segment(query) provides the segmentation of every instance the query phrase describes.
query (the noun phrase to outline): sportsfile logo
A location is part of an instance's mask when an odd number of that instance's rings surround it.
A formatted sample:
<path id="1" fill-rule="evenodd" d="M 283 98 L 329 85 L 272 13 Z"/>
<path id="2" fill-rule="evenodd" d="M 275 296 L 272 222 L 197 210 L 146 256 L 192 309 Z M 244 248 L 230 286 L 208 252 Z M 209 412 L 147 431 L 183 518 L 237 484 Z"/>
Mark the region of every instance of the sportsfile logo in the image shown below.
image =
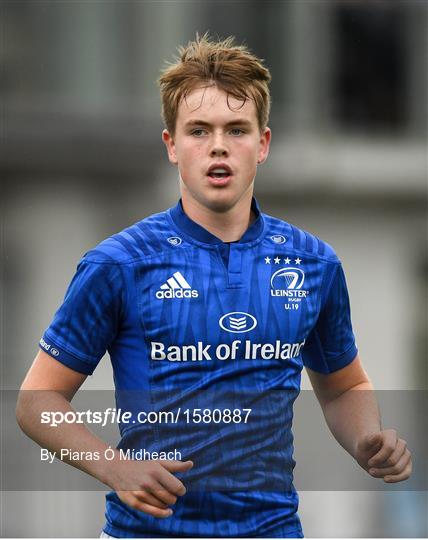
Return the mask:
<path id="1" fill-rule="evenodd" d="M 191 287 L 191 286 L 180 272 L 176 271 L 165 283 L 161 285 L 159 289 L 156 293 L 156 298 L 161 299 L 171 299 L 175 298 L 179 299 L 186 298 L 196 298 L 199 296 L 199 292 Z"/>

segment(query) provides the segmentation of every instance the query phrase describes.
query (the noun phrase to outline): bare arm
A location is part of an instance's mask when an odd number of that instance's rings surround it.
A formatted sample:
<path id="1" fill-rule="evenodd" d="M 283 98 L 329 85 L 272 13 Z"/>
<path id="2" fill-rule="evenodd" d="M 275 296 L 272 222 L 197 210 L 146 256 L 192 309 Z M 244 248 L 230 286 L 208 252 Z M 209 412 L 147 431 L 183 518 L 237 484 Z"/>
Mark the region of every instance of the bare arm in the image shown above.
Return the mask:
<path id="1" fill-rule="evenodd" d="M 307 368 L 308 374 L 318 400 L 321 406 L 329 428 L 336 439 L 355 459 L 358 441 L 365 436 L 381 430 L 381 421 L 376 399 L 373 392 L 373 387 L 357 356 L 348 366 L 328 375 L 318 373 Z"/>
<path id="2" fill-rule="evenodd" d="M 185 486 L 171 473 L 188 471 L 193 465 L 192 461 L 151 461 L 141 462 L 119 459 L 118 453 L 113 461 L 104 460 L 104 451 L 108 448 L 107 444 L 89 430 L 84 424 L 74 423 L 70 424 L 64 423 L 54 428 L 40 422 L 42 411 L 58 411 L 62 412 L 73 411 L 70 402 L 77 391 L 86 379 L 86 375 L 76 372 L 52 358 L 45 352 L 40 350 L 22 384 L 16 408 L 17 421 L 23 431 L 41 446 L 59 454 L 62 447 L 81 452 L 100 452 L 100 460 L 63 460 L 93 476 L 117 492 L 118 496 L 128 505 L 157 517 L 168 517 L 172 512 L 167 506 L 176 502 L 177 497 L 185 493 Z"/>
<path id="3" fill-rule="evenodd" d="M 77 391 L 86 379 L 86 375 L 77 372 L 58 362 L 41 350 L 37 355 L 21 386 L 17 404 L 16 413 L 18 423 L 23 431 L 32 439 L 40 445 L 59 455 L 60 448 L 69 448 L 81 451 L 104 451 L 108 446 L 93 434 L 89 430 L 84 424 L 64 424 L 55 428 L 40 423 L 41 411 L 58 411 L 62 412 L 73 411 L 70 402 Z M 66 459 L 63 460 L 106 483 L 108 470 L 104 461 L 91 461 L 81 460 L 71 461 Z"/>
<path id="4" fill-rule="evenodd" d="M 396 482 L 405 480 L 410 476 L 412 468 L 411 455 L 404 440 L 399 437 L 394 429 L 382 430 L 379 409 L 371 382 L 363 368 L 358 355 L 350 364 L 342 369 L 327 375 L 318 373 L 307 368 L 308 374 L 330 430 L 338 442 L 356 459 L 359 464 L 373 476 L 382 478 L 387 482 Z"/>

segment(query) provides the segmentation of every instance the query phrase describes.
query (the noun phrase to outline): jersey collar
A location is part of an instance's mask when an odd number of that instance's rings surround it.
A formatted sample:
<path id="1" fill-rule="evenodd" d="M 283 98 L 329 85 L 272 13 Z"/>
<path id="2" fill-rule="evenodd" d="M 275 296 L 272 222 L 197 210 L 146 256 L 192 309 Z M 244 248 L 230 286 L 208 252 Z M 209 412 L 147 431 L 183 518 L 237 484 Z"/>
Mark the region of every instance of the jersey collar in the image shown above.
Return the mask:
<path id="1" fill-rule="evenodd" d="M 176 226 L 184 233 L 200 242 L 208 244 L 221 244 L 224 242 L 197 223 L 188 217 L 183 208 L 181 197 L 176 206 L 170 209 L 169 212 L 172 219 Z M 254 196 L 252 199 L 251 207 L 256 217 L 255 221 L 249 227 L 241 238 L 237 243 L 246 243 L 251 242 L 259 238 L 263 231 L 264 227 L 264 222 L 263 217 L 258 204 Z"/>

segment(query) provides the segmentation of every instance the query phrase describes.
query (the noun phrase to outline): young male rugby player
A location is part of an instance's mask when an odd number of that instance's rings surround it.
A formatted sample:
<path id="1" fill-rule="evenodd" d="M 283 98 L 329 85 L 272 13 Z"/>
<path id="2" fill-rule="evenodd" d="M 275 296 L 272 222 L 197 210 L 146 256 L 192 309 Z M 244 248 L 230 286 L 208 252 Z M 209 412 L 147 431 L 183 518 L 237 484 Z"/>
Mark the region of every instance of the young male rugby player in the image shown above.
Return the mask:
<path id="1" fill-rule="evenodd" d="M 253 195 L 257 166 L 267 160 L 272 131 L 267 127 L 270 103 L 268 69 L 244 47 L 235 45 L 232 38 L 216 42 L 204 35 L 180 50 L 181 57 L 164 71 L 159 80 L 166 128 L 162 134 L 170 162 L 178 167 L 181 198 L 173 208 L 147 218 L 104 241 L 83 256 L 63 302 L 41 341 L 41 348 L 22 385 L 22 390 L 52 390 L 50 410 L 71 411 L 70 400 L 108 349 L 112 361 L 116 391 L 141 390 L 141 409 L 145 398 L 153 404 L 157 391 L 171 408 L 197 394 L 211 403 L 209 396 L 224 391 L 236 396 L 244 388 L 255 405 L 245 424 L 240 409 L 234 421 L 220 407 L 223 421 L 215 431 L 203 432 L 198 425 L 180 432 L 146 425 L 121 426 L 121 449 L 149 448 L 153 451 L 183 450 L 183 460 L 122 460 L 118 450 L 113 461 L 78 460 L 70 463 L 97 478 L 113 490 L 107 495 L 106 523 L 103 534 L 118 537 L 188 536 L 193 537 L 303 537 L 297 512 L 298 498 L 292 484 L 292 453 L 291 414 L 288 423 L 278 422 L 282 409 L 290 409 L 299 392 L 301 370 L 305 365 L 329 426 L 337 441 L 373 476 L 392 483 L 407 479 L 411 472 L 411 457 L 405 443 L 394 430 L 382 430 L 375 400 L 367 395 L 372 386 L 358 356 L 351 325 L 348 297 L 342 266 L 333 249 L 320 239 L 288 223 L 262 213 Z M 107 445 L 81 424 L 59 426 L 55 431 L 39 424 L 41 405 L 34 396 L 22 391 L 17 410 L 18 421 L 25 432 L 41 445 L 57 452 L 61 447 L 103 454 Z M 278 472 L 283 467 L 287 489 L 278 489 Z M 257 397 L 268 395 L 265 405 L 257 410 Z M 270 393 L 281 390 L 280 409 Z"/>

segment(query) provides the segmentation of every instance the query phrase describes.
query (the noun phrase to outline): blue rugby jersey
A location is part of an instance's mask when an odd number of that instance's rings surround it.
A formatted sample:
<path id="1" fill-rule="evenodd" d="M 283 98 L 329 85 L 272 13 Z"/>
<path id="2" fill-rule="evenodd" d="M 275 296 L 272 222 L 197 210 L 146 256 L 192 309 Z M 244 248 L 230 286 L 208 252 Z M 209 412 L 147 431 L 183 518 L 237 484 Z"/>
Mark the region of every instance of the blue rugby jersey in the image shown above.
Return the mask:
<path id="1" fill-rule="evenodd" d="M 84 255 L 59 310 L 40 341 L 40 347 L 63 364 L 79 372 L 91 374 L 107 350 L 112 361 L 117 406 L 136 414 L 142 410 L 181 411 L 181 423 L 172 421 L 161 424 L 121 423 L 119 448 L 125 453 L 144 449 L 151 452 L 178 450 L 183 460 L 192 459 L 195 467 L 181 476 L 188 492 L 173 505 L 174 515 L 160 520 L 124 505 L 113 491 L 107 495 L 105 532 L 115 537 L 235 537 L 262 536 L 303 537 L 297 512 L 298 497 L 292 483 L 293 458 L 292 407 L 300 389 L 300 374 L 304 365 L 325 375 L 349 364 L 357 354 L 351 323 L 348 295 L 342 265 L 330 245 L 288 223 L 260 212 L 256 199 L 251 203 L 256 219 L 238 242 L 225 243 L 191 220 L 184 212 L 180 200 L 175 207 L 147 218 L 109 238 Z M 194 409 L 206 412 L 206 422 L 192 416 Z"/>

